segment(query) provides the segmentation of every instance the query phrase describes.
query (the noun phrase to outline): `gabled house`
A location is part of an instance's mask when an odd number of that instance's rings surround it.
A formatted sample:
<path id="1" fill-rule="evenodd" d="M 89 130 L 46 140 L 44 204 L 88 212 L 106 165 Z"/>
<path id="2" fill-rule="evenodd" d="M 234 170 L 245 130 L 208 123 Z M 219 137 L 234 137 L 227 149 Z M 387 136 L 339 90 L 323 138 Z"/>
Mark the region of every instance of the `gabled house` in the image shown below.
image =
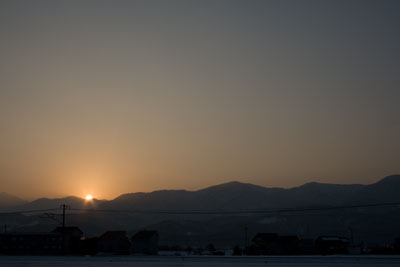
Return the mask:
<path id="1" fill-rule="evenodd" d="M 130 254 L 130 247 L 131 245 L 128 237 L 126 231 L 108 231 L 101 235 L 98 241 L 98 250 L 100 253 L 104 253 L 116 255 L 123 255 Z"/>
<path id="2" fill-rule="evenodd" d="M 158 231 L 148 230 L 142 230 L 133 235 L 131 239 L 132 249 L 132 253 L 137 254 L 141 254 L 156 255 L 158 252 L 158 246 L 159 236 Z"/>

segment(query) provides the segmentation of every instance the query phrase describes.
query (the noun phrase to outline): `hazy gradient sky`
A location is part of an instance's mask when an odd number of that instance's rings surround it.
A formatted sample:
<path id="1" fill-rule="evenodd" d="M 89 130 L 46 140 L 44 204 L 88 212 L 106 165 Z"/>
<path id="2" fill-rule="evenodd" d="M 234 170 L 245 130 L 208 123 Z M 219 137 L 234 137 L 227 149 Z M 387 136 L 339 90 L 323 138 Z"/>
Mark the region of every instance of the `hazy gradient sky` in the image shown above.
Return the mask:
<path id="1" fill-rule="evenodd" d="M 0 8 L 0 190 L 24 197 L 79 195 L 90 193 L 99 198 L 112 198 L 122 193 L 163 189 L 196 189 L 219 183 L 235 180 L 269 186 L 289 187 L 312 181 L 339 183 L 371 183 L 387 175 L 400 172 L 400 87 L 400 1 L 320 1 L 224 1 L 220 0 L 204 1 L 3 1 Z"/>

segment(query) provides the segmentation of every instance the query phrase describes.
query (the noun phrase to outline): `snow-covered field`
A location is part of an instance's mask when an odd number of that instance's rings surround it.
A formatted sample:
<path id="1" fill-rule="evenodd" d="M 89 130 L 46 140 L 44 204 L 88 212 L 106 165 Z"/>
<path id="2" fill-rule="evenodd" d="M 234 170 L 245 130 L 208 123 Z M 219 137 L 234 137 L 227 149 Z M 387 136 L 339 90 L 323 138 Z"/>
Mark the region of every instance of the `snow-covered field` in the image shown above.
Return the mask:
<path id="1" fill-rule="evenodd" d="M 296 256 L 290 257 L 136 257 L 132 256 L 120 257 L 67 257 L 33 256 L 0 256 L 0 267 L 8 266 L 17 267 L 29 266 L 27 267 L 68 266 L 85 266 L 89 267 L 93 266 L 106 267 L 133 266 L 156 267 L 160 266 L 175 267 L 196 267 L 200 266 L 213 267 L 243 266 L 296 267 L 316 266 L 330 267 L 361 266 L 375 267 L 400 266 L 400 256 L 324 256 L 308 256 L 300 257 Z"/>

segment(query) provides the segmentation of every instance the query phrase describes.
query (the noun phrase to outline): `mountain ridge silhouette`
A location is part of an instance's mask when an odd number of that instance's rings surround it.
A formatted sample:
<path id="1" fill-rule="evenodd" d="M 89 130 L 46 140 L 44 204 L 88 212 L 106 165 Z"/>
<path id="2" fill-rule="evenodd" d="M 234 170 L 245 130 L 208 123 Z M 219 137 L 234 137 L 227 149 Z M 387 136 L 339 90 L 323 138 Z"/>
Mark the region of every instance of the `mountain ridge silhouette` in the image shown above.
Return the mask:
<path id="1" fill-rule="evenodd" d="M 3 203 L 0 193 L 0 207 L 19 210 L 28 209 L 39 209 L 56 208 L 63 203 L 77 209 L 89 207 L 96 208 L 125 209 L 158 209 L 162 210 L 173 209 L 210 209 L 263 209 L 314 206 L 319 206 L 323 205 L 330 206 L 352 204 L 364 204 L 400 201 L 400 194 L 396 193 L 400 191 L 400 175 L 391 175 L 367 185 L 357 184 L 336 184 L 313 182 L 306 183 L 300 186 L 290 188 L 268 187 L 235 181 L 220 184 L 193 191 L 185 190 L 158 190 L 150 192 L 140 192 L 123 194 L 111 200 L 99 200 L 95 199 L 89 202 L 82 198 L 71 196 L 60 198 L 41 198 L 28 202 L 19 199 L 19 205 Z"/>
<path id="2" fill-rule="evenodd" d="M 308 183 L 294 188 L 270 188 L 237 182 L 226 183 L 194 191 L 182 190 L 160 190 L 147 193 L 136 193 L 124 194 L 112 200 L 95 200 L 88 202 L 78 197 L 71 197 L 54 199 L 42 198 L 10 209 L 15 211 L 49 208 L 51 213 L 60 221 L 61 215 L 60 204 L 66 204 L 72 207 L 67 212 L 67 225 L 79 226 L 87 236 L 97 236 L 111 229 L 123 229 L 132 234 L 141 229 L 159 229 L 162 242 L 174 242 L 174 244 L 208 244 L 210 237 L 221 245 L 231 245 L 243 240 L 243 226 L 248 225 L 249 237 L 259 232 L 274 232 L 282 234 L 294 234 L 305 237 L 316 237 L 320 235 L 333 235 L 348 236 L 350 226 L 356 240 L 370 242 L 389 242 L 392 238 L 400 236 L 398 225 L 400 218 L 400 206 L 394 205 L 367 208 L 329 209 L 331 207 L 400 202 L 400 175 L 389 176 L 370 185 L 344 185 L 317 183 Z M 49 231 L 60 224 L 39 211 L 40 213 L 0 214 L 3 223 L 9 226 L 10 231 Z M 288 208 L 294 212 L 273 212 L 242 214 L 175 214 L 167 211 L 219 211 L 283 210 Z M 128 211 L 166 211 L 168 213 L 137 213 Z M 323 209 L 307 211 L 308 208 Z"/>

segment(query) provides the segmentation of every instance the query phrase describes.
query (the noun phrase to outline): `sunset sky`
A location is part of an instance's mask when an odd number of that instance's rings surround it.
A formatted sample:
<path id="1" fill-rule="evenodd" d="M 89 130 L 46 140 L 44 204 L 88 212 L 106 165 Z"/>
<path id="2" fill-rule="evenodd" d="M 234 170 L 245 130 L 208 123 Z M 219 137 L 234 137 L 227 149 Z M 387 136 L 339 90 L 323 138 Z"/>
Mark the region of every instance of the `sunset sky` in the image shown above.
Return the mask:
<path id="1" fill-rule="evenodd" d="M 336 183 L 372 183 L 389 174 L 400 173 L 400 1 L 320 1 L 247 1 L 222 0 L 198 1 L 3 1 L 0 8 L 0 190 L 26 198 L 93 195 L 98 198 L 113 198 L 122 193 L 163 189 L 197 189 L 233 180 L 268 186 L 290 187 L 313 181 Z"/>

